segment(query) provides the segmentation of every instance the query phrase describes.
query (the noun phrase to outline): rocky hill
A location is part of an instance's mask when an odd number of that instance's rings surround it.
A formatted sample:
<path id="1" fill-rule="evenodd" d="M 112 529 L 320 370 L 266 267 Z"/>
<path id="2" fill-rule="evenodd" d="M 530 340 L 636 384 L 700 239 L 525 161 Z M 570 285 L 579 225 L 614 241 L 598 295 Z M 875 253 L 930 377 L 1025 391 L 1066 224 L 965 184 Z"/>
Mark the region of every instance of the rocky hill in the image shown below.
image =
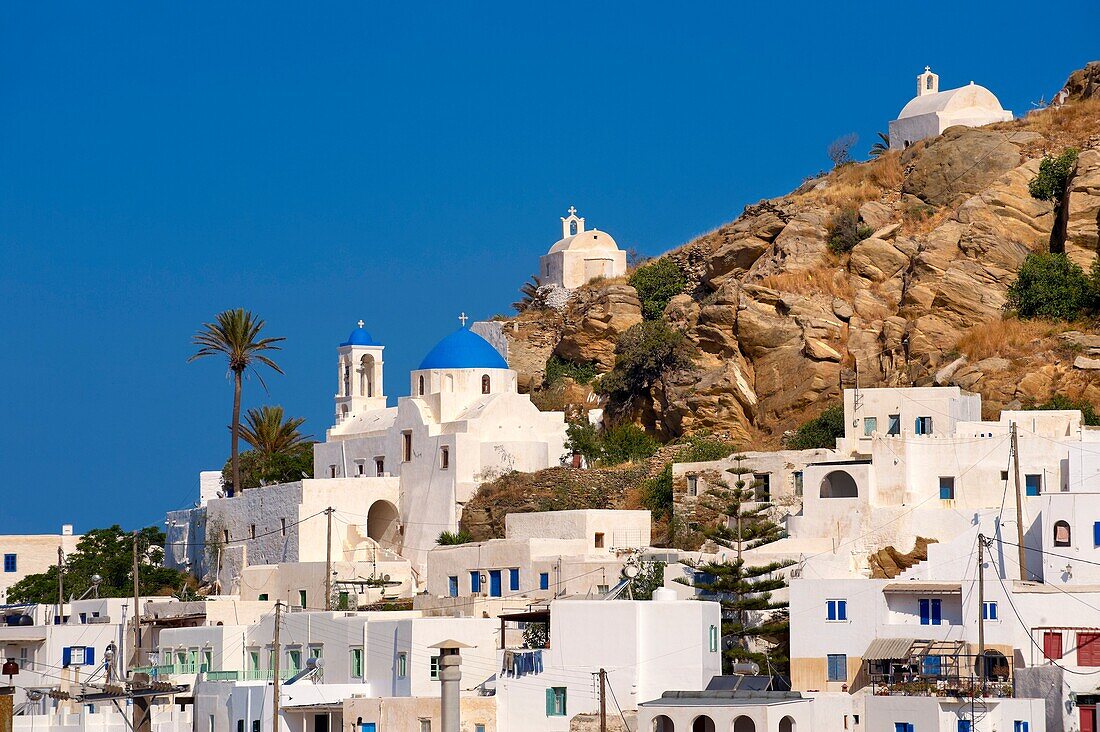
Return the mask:
<path id="1" fill-rule="evenodd" d="M 980 128 L 951 128 L 939 137 L 807 180 L 791 194 L 749 205 L 736 220 L 666 253 L 686 274 L 687 286 L 667 304 L 663 319 L 686 334 L 697 349 L 695 368 L 678 371 L 631 404 L 629 417 L 666 440 L 703 429 L 728 435 L 749 448 L 778 447 L 784 433 L 838 400 L 843 386 L 956 384 L 981 394 L 988 417 L 1004 407 L 1040 403 L 1057 394 L 1100 403 L 1099 362 L 1087 356 L 1100 350 L 1100 330 L 1091 322 L 1071 324 L 1016 320 L 1005 315 L 1006 293 L 1027 253 L 1046 250 L 1053 222 L 1052 205 L 1032 198 L 1027 190 L 1044 154 L 1075 147 L 1081 151 L 1070 191 L 1067 255 L 1087 271 L 1096 257 L 1100 232 L 1100 61 L 1070 76 L 1057 105 L 1011 122 Z M 504 324 L 511 366 L 521 372 L 521 383 L 544 408 L 586 409 L 600 404 L 590 388 L 567 378 L 546 386 L 543 373 L 551 355 L 568 364 L 592 364 L 603 373 L 613 368 L 617 337 L 643 319 L 639 295 L 627 280 L 594 282 L 576 292 L 563 309 L 529 309 Z M 846 253 L 834 254 L 827 244 L 836 219 L 844 210 L 857 211 L 862 240 Z"/>

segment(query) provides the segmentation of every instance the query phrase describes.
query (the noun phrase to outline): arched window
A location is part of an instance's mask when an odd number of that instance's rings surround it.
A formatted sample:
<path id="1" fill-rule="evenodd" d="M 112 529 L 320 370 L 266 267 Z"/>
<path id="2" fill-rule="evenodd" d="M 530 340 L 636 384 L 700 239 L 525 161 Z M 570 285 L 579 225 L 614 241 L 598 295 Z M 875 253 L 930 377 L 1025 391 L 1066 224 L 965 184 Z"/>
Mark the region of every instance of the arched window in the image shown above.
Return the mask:
<path id="1" fill-rule="evenodd" d="M 365 355 L 361 358 L 360 369 L 360 396 L 373 397 L 373 360 L 370 355 Z"/>
<path id="2" fill-rule="evenodd" d="M 490 376 L 486 374 L 482 376 L 481 383 L 481 390 L 483 394 L 489 394 L 491 390 L 491 383 Z"/>
<path id="3" fill-rule="evenodd" d="M 351 396 L 351 367 L 349 363 L 345 363 L 343 371 L 343 396 Z"/>
<path id="4" fill-rule="evenodd" d="M 418 378 L 418 395 L 424 395 L 425 391 L 425 385 L 424 376 L 420 375 Z"/>
<path id="5" fill-rule="evenodd" d="M 1053 531 L 1053 543 L 1055 547 L 1067 547 L 1071 546 L 1071 529 L 1069 523 L 1063 520 L 1059 520 L 1054 524 Z"/>
<path id="6" fill-rule="evenodd" d="M 784 717 L 780 720 L 779 727 L 779 732 L 795 732 L 796 724 L 793 718 L 789 715 Z"/>
<path id="7" fill-rule="evenodd" d="M 675 732 L 674 722 L 667 715 L 657 715 L 653 721 L 652 732 Z"/>
<path id="8" fill-rule="evenodd" d="M 755 732 L 755 723 L 749 716 L 742 715 L 737 717 L 734 723 L 733 732 Z"/>
<path id="9" fill-rule="evenodd" d="M 575 236 L 578 232 L 578 225 L 576 221 L 572 221 L 570 224 L 570 235 Z"/>
<path id="10" fill-rule="evenodd" d="M 693 720 L 691 728 L 691 732 L 715 732 L 716 728 L 712 719 L 706 715 L 700 715 Z"/>
<path id="11" fill-rule="evenodd" d="M 931 90 L 933 87 L 933 78 L 930 74 L 926 78 L 926 89 Z"/>
<path id="12" fill-rule="evenodd" d="M 341 406 L 341 412 L 343 417 L 347 416 L 349 412 L 348 408 L 349 407 L 345 404 Z"/>
<path id="13" fill-rule="evenodd" d="M 822 480 L 820 486 L 820 498 L 853 498 L 858 497 L 858 490 L 855 482 L 851 475 L 842 470 L 834 470 L 826 475 Z"/>

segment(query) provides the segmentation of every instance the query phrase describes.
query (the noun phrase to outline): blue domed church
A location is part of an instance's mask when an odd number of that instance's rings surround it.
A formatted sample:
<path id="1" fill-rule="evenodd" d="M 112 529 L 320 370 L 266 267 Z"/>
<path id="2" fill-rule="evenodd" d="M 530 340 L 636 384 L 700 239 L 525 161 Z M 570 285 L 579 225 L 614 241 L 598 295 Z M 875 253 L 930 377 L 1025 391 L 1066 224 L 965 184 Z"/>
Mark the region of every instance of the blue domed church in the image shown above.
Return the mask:
<path id="1" fill-rule="evenodd" d="M 527 396 L 517 392 L 517 375 L 489 342 L 464 325 L 439 340 L 410 375 L 410 396 L 398 398 L 397 406 L 387 407 L 383 377 L 383 348 L 360 323 L 338 347 L 338 383 L 335 398 L 335 424 L 314 450 L 315 479 L 354 480 L 354 490 L 374 492 L 393 509 L 368 518 L 368 534 L 382 547 L 406 557 L 422 573 L 427 554 L 442 531 L 456 531 L 462 508 L 481 483 L 512 471 L 531 472 L 560 464 L 565 452 L 566 426 L 563 412 L 540 412 Z"/>

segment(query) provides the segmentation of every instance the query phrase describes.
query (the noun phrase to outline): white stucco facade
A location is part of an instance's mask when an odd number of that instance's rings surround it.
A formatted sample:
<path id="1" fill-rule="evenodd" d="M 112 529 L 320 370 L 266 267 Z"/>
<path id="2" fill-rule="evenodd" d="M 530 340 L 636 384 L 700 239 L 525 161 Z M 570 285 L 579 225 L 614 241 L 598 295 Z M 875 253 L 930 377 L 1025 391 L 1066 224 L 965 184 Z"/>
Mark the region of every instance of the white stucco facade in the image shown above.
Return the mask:
<path id="1" fill-rule="evenodd" d="M 569 215 L 562 218 L 562 238 L 553 244 L 548 253 L 540 258 L 539 280 L 542 285 L 554 285 L 568 289 L 574 289 L 593 279 L 600 277 L 608 279 L 625 275 L 627 267 L 626 252 L 622 251 L 610 234 L 597 229 L 585 230 L 585 219 L 577 216 L 575 209 L 570 208 Z"/>
<path id="2" fill-rule="evenodd" d="M 65 524 L 59 534 L 23 535 L 8 535 L 0 536 L 0 605 L 8 602 L 7 594 L 10 587 L 29 575 L 45 572 L 48 568 L 57 564 L 59 547 L 66 556 L 73 552 L 82 537 L 74 534 L 71 525 Z"/>
<path id="3" fill-rule="evenodd" d="M 940 135 L 948 128 L 954 126 L 974 127 L 1012 119 L 1012 112 L 1003 109 L 997 97 L 987 89 L 972 82 L 966 86 L 939 92 L 939 77 L 926 67 L 924 72 L 917 77 L 917 94 L 900 112 L 898 118 L 889 122 L 890 149 L 901 150 L 919 140 Z"/>

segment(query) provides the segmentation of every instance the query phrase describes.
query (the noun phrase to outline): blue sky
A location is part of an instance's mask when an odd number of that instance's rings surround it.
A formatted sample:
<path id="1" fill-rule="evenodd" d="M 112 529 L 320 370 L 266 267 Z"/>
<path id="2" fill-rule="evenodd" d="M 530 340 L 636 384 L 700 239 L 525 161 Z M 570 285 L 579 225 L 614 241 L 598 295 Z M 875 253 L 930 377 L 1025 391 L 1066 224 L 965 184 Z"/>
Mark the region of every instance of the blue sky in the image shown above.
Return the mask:
<path id="1" fill-rule="evenodd" d="M 231 387 L 220 362 L 185 363 L 195 327 L 221 309 L 244 306 L 267 318 L 267 334 L 285 336 L 284 375 L 245 384 L 245 406 L 275 402 L 308 419 L 309 432 L 322 437 L 332 414 L 335 348 L 360 317 L 386 346 L 387 393 L 404 396 L 408 372 L 464 311 L 480 318 L 505 311 L 560 230 L 559 218 L 570 204 L 624 245 L 655 255 L 735 217 L 745 204 L 786 192 L 828 163 L 824 148 L 836 136 L 857 131 L 861 155 L 913 93 L 915 74 L 930 63 L 946 89 L 974 80 L 991 88 L 1016 113 L 1057 90 L 1069 72 L 1099 55 L 1094 36 L 1100 13 L 1093 0 L 1014 5 L 997 3 L 766 3 L 325 4 L 97 3 L 8 3 L 0 11 L 0 313 L 4 500 L 0 502 L 0 533 L 52 532 L 71 521 L 78 531 L 117 522 L 129 528 L 162 521 L 165 511 L 197 500 L 197 471 L 221 466 L 227 454 Z M 1037 37 L 1043 18 L 1059 18 L 1056 44 Z"/>

